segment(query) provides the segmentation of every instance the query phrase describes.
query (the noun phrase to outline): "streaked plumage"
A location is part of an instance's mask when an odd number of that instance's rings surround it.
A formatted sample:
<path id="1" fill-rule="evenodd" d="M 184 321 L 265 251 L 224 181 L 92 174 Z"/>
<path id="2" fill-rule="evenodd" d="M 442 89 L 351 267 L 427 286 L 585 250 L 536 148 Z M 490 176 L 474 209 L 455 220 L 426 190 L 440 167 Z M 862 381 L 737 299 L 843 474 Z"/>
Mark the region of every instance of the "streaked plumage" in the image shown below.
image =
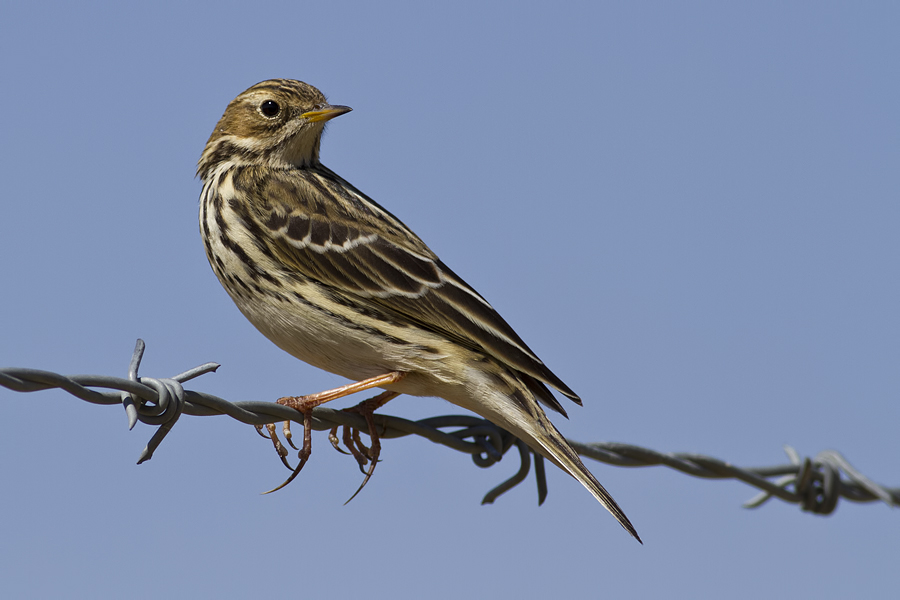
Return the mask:
<path id="1" fill-rule="evenodd" d="M 231 102 L 209 139 L 197 169 L 203 183 L 199 221 L 207 255 L 216 274 L 243 314 L 267 337 L 284 350 L 307 363 L 357 381 L 396 370 L 407 375 L 385 389 L 418 396 L 437 396 L 477 413 L 508 430 L 580 481 L 637 538 L 635 531 L 615 502 L 585 467 L 537 403 L 566 414 L 548 386 L 579 404 L 579 397 L 545 366 L 487 301 L 447 267 L 412 231 L 385 209 L 319 162 L 319 145 L 325 121 L 350 110 L 328 105 L 320 91 L 300 81 L 273 80 L 254 85 Z"/>

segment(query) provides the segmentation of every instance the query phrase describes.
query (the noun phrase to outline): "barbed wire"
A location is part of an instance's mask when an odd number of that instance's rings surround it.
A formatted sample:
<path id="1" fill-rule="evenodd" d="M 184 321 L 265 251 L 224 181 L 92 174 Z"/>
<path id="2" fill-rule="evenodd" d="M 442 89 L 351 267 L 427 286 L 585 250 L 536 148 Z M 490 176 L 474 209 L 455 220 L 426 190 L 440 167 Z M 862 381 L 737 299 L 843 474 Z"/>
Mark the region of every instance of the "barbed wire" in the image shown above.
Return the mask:
<path id="1" fill-rule="evenodd" d="M 138 339 L 126 378 L 97 375 L 62 375 L 47 371 L 24 368 L 0 368 L 0 386 L 19 392 L 33 392 L 57 388 L 90 403 L 106 405 L 123 404 L 130 429 L 140 422 L 158 427 L 139 457 L 138 464 L 148 460 L 182 414 L 197 416 L 226 415 L 247 424 L 258 426 L 285 421 L 302 422 L 302 416 L 295 410 L 275 403 L 251 401 L 231 402 L 210 394 L 183 389 L 182 384 L 201 375 L 215 371 L 220 365 L 209 362 L 169 378 L 156 379 L 137 375 L 145 349 L 144 341 Z M 742 468 L 709 456 L 685 453 L 661 453 L 635 445 L 616 443 L 580 443 L 569 440 L 573 448 L 583 456 L 611 465 L 626 467 L 666 466 L 696 477 L 708 479 L 736 479 L 761 490 L 760 494 L 743 505 L 748 508 L 758 507 L 773 497 L 798 505 L 805 511 L 824 515 L 834 512 L 840 498 L 855 502 L 882 502 L 890 506 L 900 506 L 900 488 L 888 488 L 875 483 L 853 468 L 841 454 L 832 450 L 822 451 L 813 458 L 801 457 L 792 447 L 784 447 L 791 463 L 772 467 Z M 481 503 L 489 503 L 526 479 L 530 472 L 533 455 L 540 504 L 545 499 L 547 490 L 543 459 L 511 434 L 481 418 L 464 415 L 446 415 L 414 421 L 376 413 L 374 419 L 382 440 L 416 435 L 471 456 L 477 466 L 485 468 L 497 463 L 513 447 L 518 448 L 521 464 L 517 473 L 487 493 Z M 322 431 L 344 426 L 368 433 L 365 419 L 359 414 L 321 407 L 313 409 L 312 429 Z M 115 391 L 101 392 L 89 388 L 103 388 Z"/>

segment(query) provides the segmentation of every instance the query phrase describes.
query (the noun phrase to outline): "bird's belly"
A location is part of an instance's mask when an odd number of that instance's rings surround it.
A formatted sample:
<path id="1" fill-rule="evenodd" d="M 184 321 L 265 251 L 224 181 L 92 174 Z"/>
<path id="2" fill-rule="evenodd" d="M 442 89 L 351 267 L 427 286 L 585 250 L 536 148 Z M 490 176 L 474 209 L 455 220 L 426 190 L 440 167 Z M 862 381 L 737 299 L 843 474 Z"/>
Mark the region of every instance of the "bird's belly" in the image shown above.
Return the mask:
<path id="1" fill-rule="evenodd" d="M 320 311 L 295 305 L 288 310 L 278 306 L 272 306 L 267 302 L 257 302 L 250 304 L 238 302 L 238 307 L 257 329 L 279 347 L 300 360 L 327 371 L 353 379 L 363 379 L 397 369 L 387 358 L 386 348 L 380 348 L 370 339 L 355 335 L 352 328 L 324 320 Z"/>
<path id="2" fill-rule="evenodd" d="M 450 347 L 451 343 L 438 335 L 409 326 L 392 325 L 363 315 L 341 310 L 338 306 L 323 306 L 323 301 L 308 289 L 308 302 L 292 301 L 288 303 L 275 297 L 248 299 L 239 294 L 232 294 L 235 303 L 248 320 L 278 347 L 306 363 L 338 375 L 357 381 L 395 371 L 409 374 L 402 382 L 388 387 L 402 393 L 421 396 L 447 396 L 443 389 L 446 384 L 458 384 L 461 371 L 455 363 L 460 355 Z"/>

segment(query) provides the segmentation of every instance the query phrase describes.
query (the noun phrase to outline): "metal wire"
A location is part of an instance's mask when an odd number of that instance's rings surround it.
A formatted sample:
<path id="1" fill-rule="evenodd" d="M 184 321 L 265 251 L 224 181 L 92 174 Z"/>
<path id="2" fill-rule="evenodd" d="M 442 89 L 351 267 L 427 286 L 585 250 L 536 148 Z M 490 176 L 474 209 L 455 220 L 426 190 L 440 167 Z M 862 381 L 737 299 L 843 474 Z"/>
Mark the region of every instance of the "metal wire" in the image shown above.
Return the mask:
<path id="1" fill-rule="evenodd" d="M 206 363 L 170 378 L 157 379 L 137 375 L 146 345 L 138 339 L 126 378 L 96 375 L 65 376 L 52 372 L 22 368 L 0 368 L 0 386 L 19 392 L 32 392 L 57 388 L 88 402 L 107 405 L 120 404 L 124 407 L 130 429 L 139 421 L 158 427 L 139 457 L 138 464 L 148 460 L 182 414 L 201 416 L 224 414 L 244 423 L 258 425 L 303 419 L 295 410 L 275 403 L 261 402 L 230 402 L 213 395 L 184 389 L 181 384 L 218 368 L 217 363 Z M 813 458 L 801 457 L 792 447 L 785 447 L 790 464 L 758 468 L 740 468 L 715 458 L 697 454 L 675 453 L 665 454 L 633 445 L 616 443 L 579 443 L 569 441 L 582 456 L 613 465 L 627 467 L 663 465 L 693 476 L 708 479 L 736 479 L 761 490 L 760 494 L 743 505 L 748 508 L 758 507 L 773 497 L 799 505 L 803 510 L 824 515 L 834 512 L 840 497 L 857 503 L 879 501 L 891 506 L 900 505 L 900 488 L 888 488 L 875 483 L 853 468 L 841 454 L 832 450 L 822 451 Z M 487 493 L 481 503 L 489 503 L 526 479 L 534 456 L 539 503 L 543 502 L 547 492 L 543 458 L 535 454 L 520 440 L 484 419 L 463 415 L 448 415 L 413 421 L 393 416 L 375 414 L 375 423 L 382 431 L 380 437 L 386 439 L 415 435 L 470 455 L 477 466 L 485 468 L 497 463 L 514 445 L 519 452 L 521 466 L 516 474 Z M 327 430 L 344 425 L 368 433 L 365 419 L 358 414 L 318 406 L 313 412 L 312 429 Z M 101 392 L 89 388 L 103 388 L 115 391 Z"/>

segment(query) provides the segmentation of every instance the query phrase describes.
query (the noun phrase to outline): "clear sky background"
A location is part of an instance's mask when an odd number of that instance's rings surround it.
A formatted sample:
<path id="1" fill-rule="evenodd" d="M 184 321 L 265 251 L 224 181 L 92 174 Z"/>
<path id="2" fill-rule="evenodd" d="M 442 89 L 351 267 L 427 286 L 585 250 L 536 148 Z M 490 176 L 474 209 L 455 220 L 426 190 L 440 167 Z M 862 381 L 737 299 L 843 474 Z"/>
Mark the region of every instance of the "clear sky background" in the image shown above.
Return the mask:
<path id="1" fill-rule="evenodd" d="M 281 77 L 305 80 L 355 111 L 331 123 L 323 144 L 322 161 L 402 218 L 454 269 L 485 296 L 586 403 L 555 422 L 573 440 L 630 442 L 666 452 L 703 452 L 746 467 L 785 463 L 785 443 L 807 456 L 832 447 L 877 482 L 900 486 L 897 425 L 900 418 L 900 168 L 900 11 L 894 3 L 486 3 L 296 2 L 5 4 L 0 29 L 0 172 L 3 191 L 0 365 L 125 376 L 136 337 L 148 343 L 142 374 L 164 378 L 210 360 L 223 366 L 187 386 L 237 401 L 308 393 L 345 383 L 283 354 L 244 320 L 211 273 L 198 235 L 196 162 L 216 121 L 231 98 L 259 80 Z M 515 457 L 482 471 L 468 457 L 416 438 L 386 442 L 374 479 L 354 502 L 342 505 L 362 479 L 352 460 L 333 451 L 319 432 L 310 464 L 288 489 L 262 497 L 288 473 L 253 429 L 224 417 L 183 417 L 149 463 L 134 465 L 153 428 L 141 424 L 128 433 L 122 409 L 89 405 L 58 391 L 25 395 L 0 389 L 0 597 L 499 597 L 866 597 L 897 591 L 900 513 L 883 505 L 842 503 L 834 515 L 821 518 L 775 500 L 755 511 L 740 506 L 756 492 L 740 483 L 697 480 L 662 468 L 628 469 L 589 463 L 638 528 L 646 545 L 635 543 L 581 486 L 554 468 L 549 471 L 550 496 L 539 509 L 533 479 L 486 507 L 481 495 L 517 470 Z M 462 411 L 438 399 L 397 399 L 384 412 L 414 419 Z"/>

